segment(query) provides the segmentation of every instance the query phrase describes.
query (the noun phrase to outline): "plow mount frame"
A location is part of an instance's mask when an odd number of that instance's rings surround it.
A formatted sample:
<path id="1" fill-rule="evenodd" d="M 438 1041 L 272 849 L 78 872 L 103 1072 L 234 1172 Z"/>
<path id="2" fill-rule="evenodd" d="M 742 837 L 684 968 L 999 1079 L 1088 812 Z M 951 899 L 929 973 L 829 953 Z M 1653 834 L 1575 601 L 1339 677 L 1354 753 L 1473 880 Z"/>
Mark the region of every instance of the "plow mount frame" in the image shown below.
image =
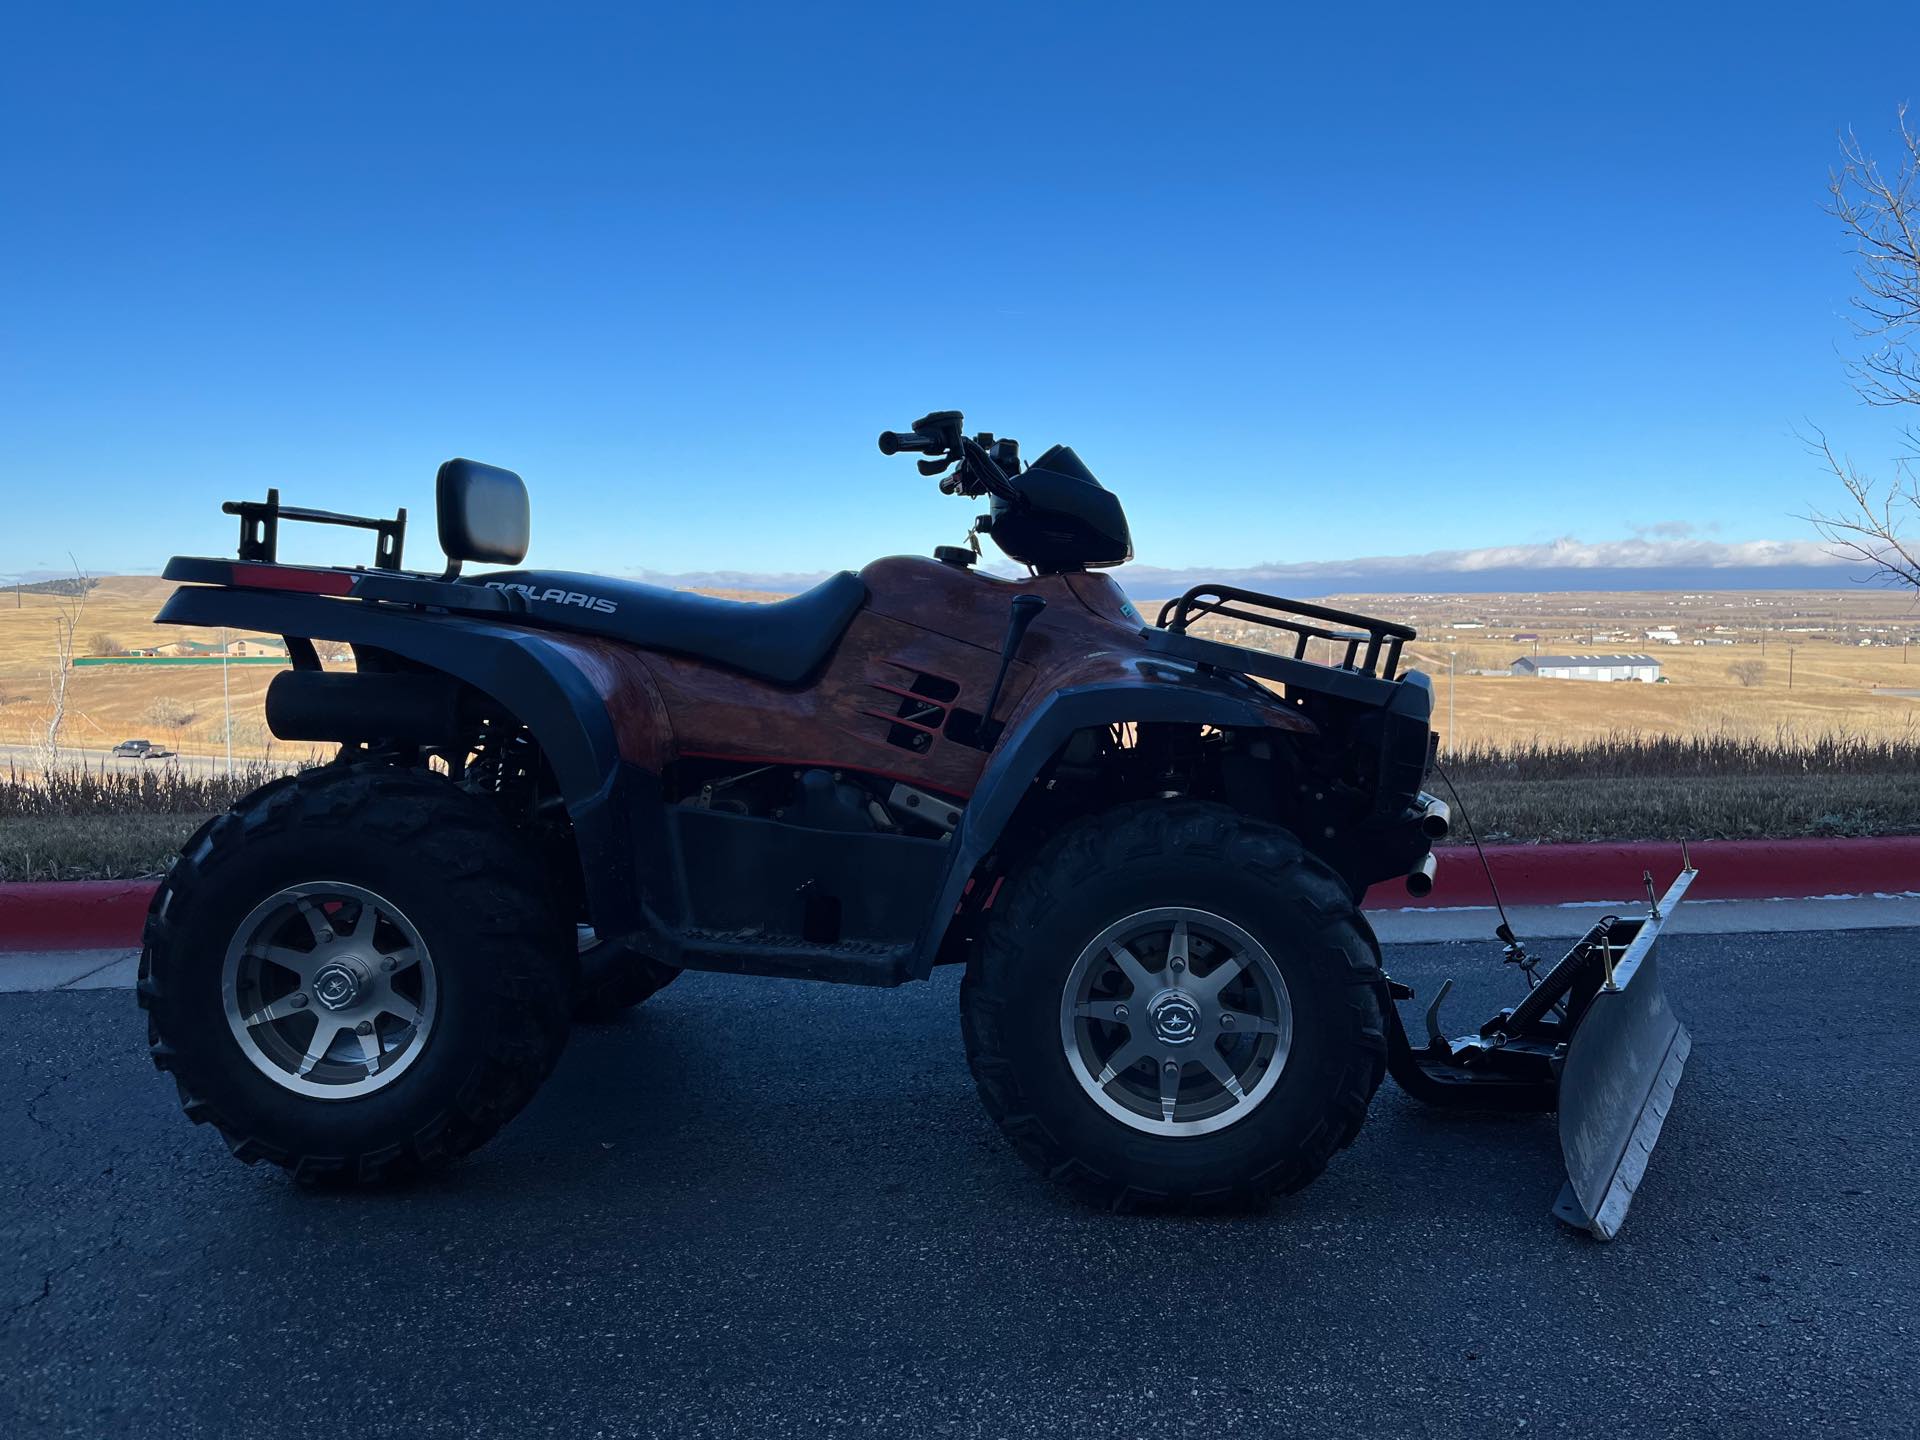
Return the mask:
<path id="1" fill-rule="evenodd" d="M 1669 1007 L 1657 973 L 1656 942 L 1698 873 L 1683 852 L 1683 869 L 1659 899 L 1647 875 L 1648 913 L 1643 917 L 1604 916 L 1512 1006 L 1500 1010 L 1474 1034 L 1447 1039 L 1439 1024 L 1439 1011 L 1453 983 L 1444 981 L 1426 1010 L 1427 1044 L 1414 1047 L 1395 1003 L 1388 1005 L 1389 1072 L 1409 1096 L 1440 1107 L 1489 1111 L 1557 1111 L 1566 1179 L 1551 1209 L 1556 1220 L 1606 1241 L 1617 1234 L 1662 1128 L 1691 1048 L 1691 1037 Z M 1533 973 L 1533 966 L 1503 923 L 1499 934 L 1508 943 L 1508 959 Z M 1388 980 L 1393 1000 L 1413 998 L 1410 988 Z"/>

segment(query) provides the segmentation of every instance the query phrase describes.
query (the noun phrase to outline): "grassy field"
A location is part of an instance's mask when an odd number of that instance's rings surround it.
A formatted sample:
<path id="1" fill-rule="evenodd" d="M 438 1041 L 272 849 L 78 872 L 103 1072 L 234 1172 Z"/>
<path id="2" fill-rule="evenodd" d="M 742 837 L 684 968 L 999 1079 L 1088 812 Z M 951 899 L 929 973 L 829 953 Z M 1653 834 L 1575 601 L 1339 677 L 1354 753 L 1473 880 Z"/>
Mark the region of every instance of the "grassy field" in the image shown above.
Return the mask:
<path id="1" fill-rule="evenodd" d="M 1436 725 L 1449 752 L 1479 744 L 1603 738 L 1613 734 L 1920 737 L 1920 697 L 1874 692 L 1920 689 L 1920 646 L 1888 643 L 1920 632 L 1920 611 L 1912 594 L 1863 590 L 1843 593 L 1779 592 L 1722 595 L 1350 596 L 1335 603 L 1415 624 L 1424 638 L 1409 648 L 1408 661 L 1435 680 Z M 221 666 L 87 668 L 71 672 L 65 746 L 98 749 L 141 735 L 187 753 L 218 754 L 226 741 Z M 56 602 L 50 596 L 0 594 L 0 745 L 28 745 L 44 730 Z M 204 641 L 217 632 L 154 627 L 150 619 L 173 585 L 155 577 L 106 577 L 91 593 L 79 629 L 82 654 L 95 633 L 132 648 L 185 638 Z M 1596 683 L 1487 674 L 1537 650 L 1542 653 L 1647 652 L 1661 660 L 1669 684 Z M 242 666 L 228 670 L 237 755 L 271 758 L 274 744 L 261 719 L 262 697 L 277 667 Z M 1664 645 L 1645 641 L 1644 630 L 1660 625 L 1732 643 Z M 1240 643 L 1271 644 L 1274 632 L 1208 622 L 1202 631 Z M 177 725 L 152 718 L 167 710 L 189 717 Z"/>
<path id="2" fill-rule="evenodd" d="M 1407 658 L 1435 678 L 1436 720 L 1449 770 L 1485 840 L 1616 839 L 1920 833 L 1920 695 L 1874 693 L 1920 689 L 1920 642 L 1915 596 L 1865 590 L 1839 593 L 1349 596 L 1333 603 L 1414 624 L 1423 632 Z M 153 874 L 185 836 L 228 801 L 221 783 L 145 774 L 49 786 L 0 771 L 0 877 Z M 189 753 L 216 754 L 225 747 L 221 668 L 86 668 L 71 673 L 65 747 L 96 749 L 141 735 Z M 0 594 L 0 745 L 30 745 L 44 726 L 56 607 L 53 596 Z M 83 654 L 97 634 L 128 648 L 208 634 L 157 629 L 150 618 L 173 586 L 153 577 L 108 577 L 91 592 L 78 629 Z M 1503 672 L 1521 654 L 1644 651 L 1660 659 L 1669 684 L 1601 683 L 1511 677 Z M 229 670 L 236 753 L 280 768 L 309 758 L 274 745 L 261 720 L 261 698 L 277 668 L 245 666 Z M 1272 644 L 1275 632 L 1211 621 L 1203 632 L 1240 643 Z M 1644 631 L 1664 626 L 1703 644 L 1648 642 Z M 172 711 L 178 724 L 151 718 Z"/>
<path id="3" fill-rule="evenodd" d="M 1603 739 L 1615 734 L 1775 737 L 1783 732 L 1808 738 L 1834 734 L 1920 739 L 1920 695 L 1879 694 L 1875 691 L 1920 690 L 1920 595 L 1866 588 L 1847 592 L 1751 592 L 1498 595 L 1358 595 L 1333 598 L 1334 606 L 1412 624 L 1422 636 L 1407 649 L 1406 663 L 1434 680 L 1435 726 L 1449 752 L 1489 743 Z M 1660 661 L 1667 683 L 1596 682 L 1511 676 L 1510 665 L 1524 655 L 1643 652 Z M 1273 645 L 1276 632 L 1209 619 L 1198 631 L 1242 644 Z M 1681 643 L 1649 641 L 1650 629 L 1673 629 Z"/>
<path id="4" fill-rule="evenodd" d="M 212 754 L 224 749 L 225 729 L 221 665 L 183 667 L 87 667 L 71 672 L 63 746 L 97 750 L 134 737 L 149 738 L 185 752 Z M 56 651 L 56 599 L 45 594 L 0 594 L 0 745 L 32 745 L 44 731 L 48 712 L 49 674 Z M 79 655 L 89 654 L 95 634 L 112 638 L 122 648 L 148 647 L 179 639 L 206 641 L 213 632 L 185 627 L 156 627 L 151 618 L 175 586 L 156 577 L 105 577 L 89 595 L 76 632 Z M 265 691 L 278 666 L 227 667 L 237 754 L 265 756 L 273 747 L 261 713 Z M 186 716 L 184 723 L 162 723 L 152 717 L 159 701 L 177 717 Z"/>

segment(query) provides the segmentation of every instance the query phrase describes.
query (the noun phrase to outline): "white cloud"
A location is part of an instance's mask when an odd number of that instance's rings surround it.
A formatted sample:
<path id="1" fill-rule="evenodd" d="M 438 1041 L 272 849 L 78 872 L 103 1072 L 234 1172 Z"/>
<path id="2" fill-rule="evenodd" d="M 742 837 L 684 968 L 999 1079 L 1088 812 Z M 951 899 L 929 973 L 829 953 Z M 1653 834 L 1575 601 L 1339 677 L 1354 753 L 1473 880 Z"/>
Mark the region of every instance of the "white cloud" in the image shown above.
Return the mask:
<path id="1" fill-rule="evenodd" d="M 1778 566 L 1832 564 L 1832 558 L 1818 541 L 1768 541 L 1724 542 L 1693 537 L 1661 538 L 1651 530 L 1629 539 L 1591 543 L 1567 536 L 1543 543 L 1436 552 L 1406 557 L 1386 557 L 1348 562 L 1360 566 L 1379 565 L 1468 572 L 1499 568 L 1554 569 L 1698 567 L 1711 568 L 1762 568 Z"/>

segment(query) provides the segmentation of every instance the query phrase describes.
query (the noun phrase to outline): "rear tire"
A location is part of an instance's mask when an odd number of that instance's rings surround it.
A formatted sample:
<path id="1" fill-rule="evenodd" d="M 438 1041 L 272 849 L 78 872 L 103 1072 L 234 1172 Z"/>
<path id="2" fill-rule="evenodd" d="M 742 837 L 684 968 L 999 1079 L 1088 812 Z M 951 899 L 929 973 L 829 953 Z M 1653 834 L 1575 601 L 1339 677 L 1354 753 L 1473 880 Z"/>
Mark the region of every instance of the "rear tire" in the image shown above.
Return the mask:
<path id="1" fill-rule="evenodd" d="M 271 783 L 208 824 L 189 841 L 149 908 L 138 990 L 155 1066 L 173 1076 L 188 1118 L 217 1126 L 238 1159 L 276 1163 L 306 1182 L 370 1185 L 441 1167 L 481 1145 L 524 1106 L 551 1070 L 565 1042 L 575 960 L 570 934 L 556 921 L 529 858 L 493 807 L 436 774 L 374 766 L 328 767 Z"/>
<path id="2" fill-rule="evenodd" d="M 1030 1166 L 1096 1204 L 1115 1209 L 1239 1209 L 1306 1186 L 1356 1136 L 1384 1073 L 1387 1050 L 1377 945 L 1344 884 L 1289 833 L 1217 805 L 1165 801 L 1135 804 L 1076 822 L 1047 845 L 1007 885 L 961 988 L 962 1022 L 969 1062 L 987 1112 Z"/>

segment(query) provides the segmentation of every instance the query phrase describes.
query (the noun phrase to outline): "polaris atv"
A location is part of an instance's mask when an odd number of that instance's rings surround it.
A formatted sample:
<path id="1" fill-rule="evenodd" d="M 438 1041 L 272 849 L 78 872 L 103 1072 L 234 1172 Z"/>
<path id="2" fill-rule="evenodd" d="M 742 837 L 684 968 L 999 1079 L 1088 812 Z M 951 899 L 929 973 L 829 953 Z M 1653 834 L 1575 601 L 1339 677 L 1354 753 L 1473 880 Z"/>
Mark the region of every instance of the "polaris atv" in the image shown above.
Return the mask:
<path id="1" fill-rule="evenodd" d="M 467 562 L 518 565 L 529 546 L 527 491 L 514 473 L 456 459 L 436 479 L 442 574 L 404 571 L 405 510 L 388 521 L 241 501 L 239 559 L 174 559 L 162 622 L 284 635 L 293 667 L 271 683 L 265 713 L 276 737 L 341 746 L 332 763 L 265 785 L 192 837 L 152 902 L 139 985 L 156 1063 L 175 1077 L 189 1117 L 216 1123 L 240 1159 L 274 1161 L 307 1180 L 368 1183 L 442 1164 L 479 1146 L 526 1103 L 556 1062 L 572 1019 L 601 1019 L 642 1001 L 688 969 L 892 986 L 959 964 L 966 1054 L 987 1111 L 1039 1171 L 1105 1204 L 1239 1205 L 1306 1184 L 1354 1137 L 1387 1068 L 1428 1099 L 1552 1108 L 1571 1036 L 1606 993 L 1657 1001 L 1657 984 L 1617 985 L 1642 921 L 1610 921 L 1478 1036 L 1411 1047 L 1358 900 L 1372 884 L 1401 878 L 1423 895 L 1450 812 L 1423 788 L 1434 750 L 1429 681 L 1399 666 L 1409 627 L 1221 585 L 1167 602 L 1149 626 L 1103 569 L 1132 557 L 1121 504 L 1065 446 L 1023 465 L 1014 440 L 965 435 L 954 411 L 880 438 L 954 494 L 987 501 L 966 546 L 880 560 L 774 604 L 733 602 L 584 574 L 512 569 L 463 575 Z M 373 530 L 372 568 L 281 565 L 277 529 L 289 520 Z M 1597 1216 L 1642 1120 L 1651 1079 L 1630 1115 L 1615 1115 L 1578 1221 Z M 1194 633 L 1210 617 L 1273 635 L 1278 648 L 1242 648 Z M 977 568 L 981 534 L 1031 573 L 1010 581 Z M 323 669 L 314 640 L 350 643 L 353 671 Z"/>

